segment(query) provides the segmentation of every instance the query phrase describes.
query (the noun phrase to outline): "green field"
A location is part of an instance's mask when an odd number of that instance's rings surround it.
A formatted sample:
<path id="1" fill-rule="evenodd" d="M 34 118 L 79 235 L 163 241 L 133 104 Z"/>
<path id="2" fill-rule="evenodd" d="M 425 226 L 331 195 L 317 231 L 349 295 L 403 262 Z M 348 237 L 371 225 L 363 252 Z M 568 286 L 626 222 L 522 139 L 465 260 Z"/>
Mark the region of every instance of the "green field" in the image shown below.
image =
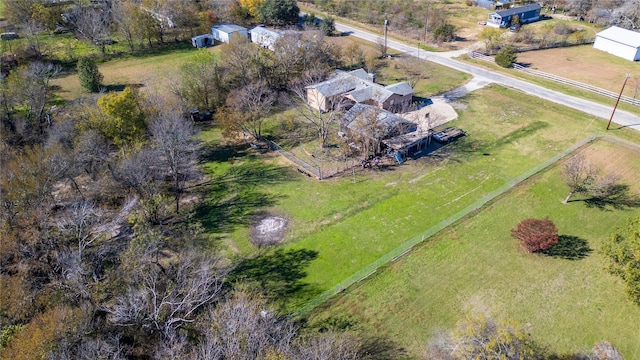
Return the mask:
<path id="1" fill-rule="evenodd" d="M 255 268 L 243 275 L 259 282 L 267 292 L 274 292 L 289 310 L 294 310 L 333 287 L 413 237 L 449 218 L 534 167 L 544 163 L 595 131 L 603 129 L 604 121 L 494 85 L 473 93 L 461 101 L 466 108 L 458 111 L 460 116 L 453 124 L 467 130 L 468 136 L 436 153 L 385 171 L 358 171 L 355 184 L 351 176 L 319 182 L 299 175 L 291 176 L 291 170 L 276 158 L 267 161 L 266 166 L 253 152 L 234 154 L 232 164 L 217 153 L 206 166 L 207 172 L 216 184 L 209 191 L 210 198 L 199 211 L 205 226 L 222 249 L 245 255 L 259 253 L 248 241 L 250 217 L 263 210 L 289 219 L 289 232 L 281 253 L 261 252 L 254 262 L 265 266 L 284 261 L 300 270 L 294 274 L 270 275 Z M 636 133 L 620 129 L 616 134 L 630 138 L 637 138 Z M 222 229 L 215 225 L 222 218 L 230 222 Z M 298 263 L 292 263 L 289 255 L 303 255 Z"/>
<path id="2" fill-rule="evenodd" d="M 513 319 L 526 326 L 534 338 L 555 351 L 565 353 L 588 350 L 596 341 L 609 340 L 629 359 L 640 358 L 640 310 L 626 298 L 620 280 L 604 271 L 605 262 L 598 250 L 614 228 L 623 224 L 629 216 L 640 215 L 640 208 L 616 210 L 611 207 L 602 209 L 577 201 L 563 206 L 561 202 L 568 190 L 560 178 L 560 164 L 525 182 L 480 211 L 440 233 L 422 246 L 359 285 L 352 288 L 317 310 L 312 318 L 317 322 L 332 317 L 349 320 L 365 333 L 385 338 L 408 350 L 410 357 L 418 357 L 432 337 L 453 328 L 456 322 L 468 315 L 482 314 L 498 319 Z M 563 247 L 553 256 L 523 254 L 510 236 L 510 230 L 521 220 L 531 217 L 552 219 L 558 226 Z M 610 154 L 624 170 L 640 174 L 640 152 L 620 147 L 606 141 L 598 141 L 584 151 L 590 159 L 602 153 Z M 595 159 L 603 163 L 611 159 Z"/>

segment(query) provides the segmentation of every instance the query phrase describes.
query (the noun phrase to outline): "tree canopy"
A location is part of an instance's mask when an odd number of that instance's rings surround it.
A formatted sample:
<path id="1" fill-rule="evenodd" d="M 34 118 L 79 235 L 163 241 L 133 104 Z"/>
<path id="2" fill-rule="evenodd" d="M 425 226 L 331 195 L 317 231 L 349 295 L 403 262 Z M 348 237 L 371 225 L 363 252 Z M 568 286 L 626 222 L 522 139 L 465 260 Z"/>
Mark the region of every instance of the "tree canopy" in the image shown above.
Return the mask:
<path id="1" fill-rule="evenodd" d="M 267 24 L 280 25 L 286 25 L 295 24 L 298 20 L 300 10 L 295 0 L 265 0 L 258 8 L 258 12 L 260 20 Z"/>

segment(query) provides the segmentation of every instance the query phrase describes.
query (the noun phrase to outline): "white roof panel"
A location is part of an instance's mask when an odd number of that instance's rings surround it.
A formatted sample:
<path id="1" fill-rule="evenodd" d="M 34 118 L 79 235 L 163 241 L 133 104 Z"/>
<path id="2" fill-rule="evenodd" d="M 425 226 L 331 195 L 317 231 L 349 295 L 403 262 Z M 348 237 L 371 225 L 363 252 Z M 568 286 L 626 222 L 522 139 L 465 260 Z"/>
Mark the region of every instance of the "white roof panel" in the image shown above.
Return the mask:
<path id="1" fill-rule="evenodd" d="M 614 41 L 630 46 L 637 48 L 640 47 L 640 33 L 615 26 L 613 26 L 596 34 L 597 36 Z"/>

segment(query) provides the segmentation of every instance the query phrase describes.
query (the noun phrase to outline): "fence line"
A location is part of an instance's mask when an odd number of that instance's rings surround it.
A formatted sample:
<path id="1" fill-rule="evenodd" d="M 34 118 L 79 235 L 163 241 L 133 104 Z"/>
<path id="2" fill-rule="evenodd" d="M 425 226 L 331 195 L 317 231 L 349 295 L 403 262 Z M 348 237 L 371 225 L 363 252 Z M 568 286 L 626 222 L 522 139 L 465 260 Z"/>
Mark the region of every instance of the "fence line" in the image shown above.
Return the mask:
<path id="1" fill-rule="evenodd" d="M 270 149 L 277 152 L 295 165 L 298 169 L 300 171 L 308 175 L 316 177 L 318 179 L 322 179 L 322 175 L 318 168 L 314 167 L 300 159 L 293 154 L 283 149 L 276 143 L 270 140 L 265 140 L 268 142 Z"/>
<path id="2" fill-rule="evenodd" d="M 352 285 L 361 281 L 370 276 L 383 266 L 390 262 L 394 261 L 410 252 L 414 246 L 423 242 L 427 239 L 454 223 L 473 212 L 479 210 L 485 205 L 494 199 L 504 194 L 517 185 L 547 168 L 566 156 L 597 139 L 604 137 L 602 133 L 597 132 L 582 140 L 544 162 L 532 168 L 479 199 L 462 210 L 410 239 L 345 279 L 330 289 L 324 292 L 310 301 L 292 314 L 294 316 L 306 313 L 324 302 L 333 296 L 343 291 Z"/>
<path id="3" fill-rule="evenodd" d="M 602 89 L 597 87 L 561 77 L 525 67 L 514 63 L 513 68 L 520 71 L 539 77 L 567 85 L 575 87 L 601 95 L 609 98 L 616 99 L 618 98 L 619 94 L 614 92 Z M 493 57 L 484 55 L 476 52 L 469 52 L 469 57 L 495 63 L 495 59 Z M 640 106 L 640 100 L 623 95 L 619 100 L 636 106 Z"/>

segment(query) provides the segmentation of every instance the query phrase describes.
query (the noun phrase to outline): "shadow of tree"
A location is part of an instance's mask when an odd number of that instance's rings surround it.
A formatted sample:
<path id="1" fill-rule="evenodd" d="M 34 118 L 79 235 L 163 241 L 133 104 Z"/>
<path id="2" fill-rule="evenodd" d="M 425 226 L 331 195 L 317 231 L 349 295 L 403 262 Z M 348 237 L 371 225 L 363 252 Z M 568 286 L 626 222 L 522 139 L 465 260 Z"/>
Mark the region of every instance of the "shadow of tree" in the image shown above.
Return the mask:
<path id="1" fill-rule="evenodd" d="M 306 289 L 309 285 L 301 281 L 306 275 L 305 269 L 311 261 L 317 258 L 318 252 L 314 250 L 301 249 L 295 250 L 289 250 L 277 249 L 275 251 L 252 258 L 248 258 L 241 261 L 231 272 L 228 277 L 230 283 L 240 282 L 245 283 L 251 283 L 257 286 L 264 294 L 273 299 L 285 300 L 293 294 Z"/>
<path id="2" fill-rule="evenodd" d="M 601 210 L 606 210 L 611 211 L 611 208 L 618 210 L 622 209 L 640 207 L 640 197 L 630 193 L 629 185 L 623 184 L 616 184 L 611 187 L 606 195 L 602 196 L 594 196 L 582 200 L 586 205 L 588 207 L 597 208 Z"/>
<path id="3" fill-rule="evenodd" d="M 587 241 L 576 236 L 568 235 L 560 235 L 558 238 L 558 243 L 543 252 L 542 253 L 548 256 L 571 260 L 579 260 L 584 258 L 590 254 L 593 250 L 589 246 Z"/>
<path id="4" fill-rule="evenodd" d="M 217 233 L 231 231 L 236 225 L 246 225 L 250 223 L 254 215 L 263 208 L 275 205 L 280 196 L 268 193 L 261 189 L 261 186 L 280 183 L 286 181 L 289 168 L 266 164 L 259 161 L 253 161 L 249 158 L 244 158 L 248 160 L 233 164 L 221 175 L 214 175 L 210 181 L 199 186 L 198 191 L 202 193 L 204 199 L 196 209 L 196 217 L 208 232 Z M 219 158 L 229 156 L 228 149 L 224 149 L 221 153 L 213 155 Z"/>

